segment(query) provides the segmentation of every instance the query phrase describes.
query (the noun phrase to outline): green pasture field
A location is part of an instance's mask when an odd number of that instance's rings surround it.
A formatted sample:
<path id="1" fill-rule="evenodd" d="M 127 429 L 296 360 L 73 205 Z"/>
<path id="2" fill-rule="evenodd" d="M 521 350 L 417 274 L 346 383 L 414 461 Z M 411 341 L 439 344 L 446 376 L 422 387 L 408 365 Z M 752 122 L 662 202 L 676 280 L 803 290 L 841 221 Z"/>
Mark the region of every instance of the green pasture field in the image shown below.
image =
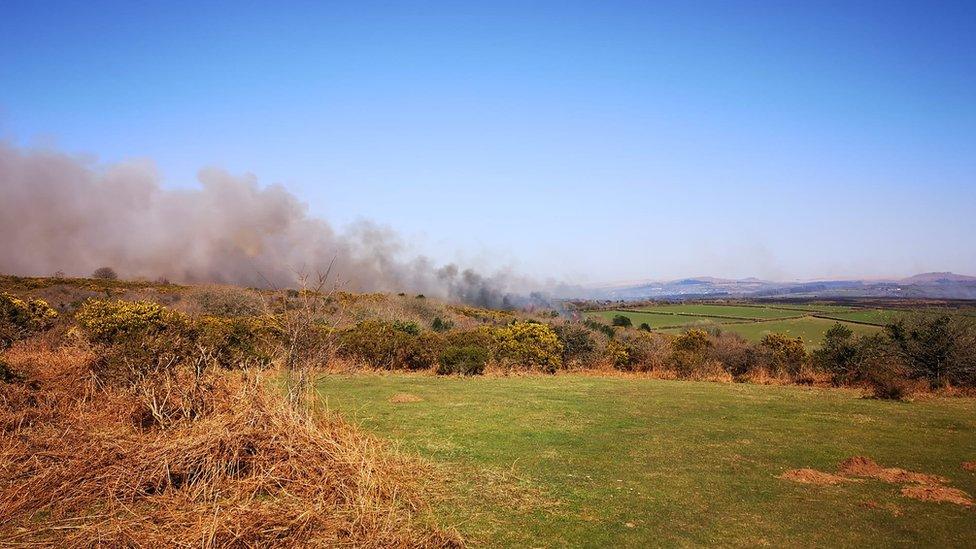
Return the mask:
<path id="1" fill-rule="evenodd" d="M 638 310 L 650 312 L 723 317 L 732 317 L 748 319 L 773 319 L 794 317 L 804 315 L 802 311 L 790 310 L 761 306 L 726 305 L 709 304 L 668 304 L 664 305 L 655 305 L 642 307 Z"/>
<path id="2" fill-rule="evenodd" d="M 821 304 L 783 303 L 785 304 L 769 304 L 768 307 L 789 310 L 794 310 L 798 312 L 828 313 L 838 313 L 858 310 L 856 308 L 844 305 Z"/>
<path id="3" fill-rule="evenodd" d="M 929 398 L 910 403 L 864 399 L 852 390 L 730 384 L 571 375 L 461 378 L 399 374 L 320 377 L 316 387 L 323 403 L 369 431 L 429 460 L 445 479 L 434 508 L 440 520 L 456 527 L 473 547 L 636 547 L 663 546 L 884 547 L 893 546 L 976 547 L 976 515 L 971 507 L 909 499 L 900 495 L 900 486 L 869 480 L 827 486 L 796 483 L 776 477 L 788 470 L 807 467 L 833 472 L 840 461 L 854 455 L 868 456 L 882 464 L 945 476 L 954 487 L 976 496 L 976 474 L 962 469 L 961 462 L 976 460 L 976 399 Z M 423 399 L 419 402 L 391 403 L 391 396 L 404 393 Z"/>
<path id="4" fill-rule="evenodd" d="M 907 314 L 912 314 L 908 311 L 888 309 L 862 309 L 847 312 L 825 313 L 823 314 L 828 317 L 859 322 L 863 322 L 881 326 L 894 322 Z"/>
<path id="5" fill-rule="evenodd" d="M 860 334 L 874 334 L 885 325 L 909 314 L 949 314 L 965 320 L 972 318 L 965 315 L 965 309 L 940 309 L 920 308 L 916 310 L 857 307 L 848 305 L 787 303 L 729 305 L 728 304 L 689 303 L 644 306 L 639 309 L 607 311 L 589 311 L 587 315 L 610 323 L 614 315 L 621 314 L 630 317 L 635 327 L 645 321 L 652 329 L 666 333 L 679 333 L 694 327 L 710 329 L 715 328 L 738 334 L 755 343 L 768 333 L 782 333 L 803 338 L 808 349 L 820 347 L 825 331 L 838 321 Z"/>
<path id="6" fill-rule="evenodd" d="M 723 331 L 735 333 L 752 342 L 758 342 L 766 335 L 772 333 L 781 333 L 793 337 L 801 337 L 809 350 L 821 346 L 826 331 L 838 321 L 834 320 L 807 316 L 802 318 L 733 324 L 722 324 L 715 326 Z M 880 327 L 867 325 L 841 322 L 857 334 L 873 334 L 880 330 Z M 673 333 L 680 333 L 684 329 L 670 329 L 661 331 Z"/>
<path id="7" fill-rule="evenodd" d="M 634 327 L 638 327 L 642 323 L 646 323 L 653 329 L 680 326 L 685 328 L 700 327 L 711 327 L 721 323 L 749 322 L 747 321 L 740 321 L 724 318 L 715 318 L 709 317 L 651 313 L 615 310 L 613 311 L 594 311 L 587 313 L 588 316 L 602 320 L 607 323 L 611 322 L 614 316 L 621 315 L 629 317 Z"/>

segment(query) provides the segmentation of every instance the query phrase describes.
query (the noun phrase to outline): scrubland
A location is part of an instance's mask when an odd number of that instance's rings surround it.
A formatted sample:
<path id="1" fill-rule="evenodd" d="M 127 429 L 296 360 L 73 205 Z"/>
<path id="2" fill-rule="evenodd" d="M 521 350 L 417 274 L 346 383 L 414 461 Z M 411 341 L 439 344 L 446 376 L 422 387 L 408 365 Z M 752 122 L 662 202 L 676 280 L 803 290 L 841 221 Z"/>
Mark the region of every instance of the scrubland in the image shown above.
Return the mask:
<path id="1" fill-rule="evenodd" d="M 790 481 L 788 471 L 805 469 L 831 475 L 832 461 L 867 454 L 885 464 L 919 468 L 945 477 L 945 483 L 905 485 L 933 500 L 942 489 L 972 494 L 971 473 L 960 467 L 975 451 L 971 393 L 976 381 L 976 342 L 971 321 L 949 314 L 902 315 L 866 334 L 834 320 L 815 349 L 794 334 L 769 332 L 751 341 L 721 327 L 694 325 L 664 334 L 613 313 L 605 323 L 588 315 L 585 304 L 559 304 L 527 311 L 490 310 L 407 294 L 349 294 L 305 278 L 297 289 L 266 290 L 110 280 L 0 277 L 0 541 L 26 545 L 305 545 L 406 546 L 616 544 L 783 543 L 791 532 L 813 545 L 878 540 L 890 533 L 951 544 L 971 540 L 960 526 L 972 507 L 964 502 L 895 502 L 883 488 L 854 481 L 813 488 Z M 771 525 L 763 517 L 788 519 L 805 497 L 824 505 L 860 500 L 905 519 L 882 519 L 876 514 L 823 512 L 818 528 L 854 527 L 856 515 L 871 525 L 859 536 L 840 538 Z M 787 323 L 799 312 L 785 308 L 706 303 L 665 307 L 651 314 L 710 317 L 756 326 L 769 316 Z M 826 303 L 806 312 L 839 315 L 851 312 Z M 915 519 L 933 504 L 943 523 Z M 708 529 L 691 528 L 691 520 L 710 510 Z M 928 445 L 924 456 L 912 451 L 911 437 Z M 818 435 L 834 446 L 815 446 Z"/>

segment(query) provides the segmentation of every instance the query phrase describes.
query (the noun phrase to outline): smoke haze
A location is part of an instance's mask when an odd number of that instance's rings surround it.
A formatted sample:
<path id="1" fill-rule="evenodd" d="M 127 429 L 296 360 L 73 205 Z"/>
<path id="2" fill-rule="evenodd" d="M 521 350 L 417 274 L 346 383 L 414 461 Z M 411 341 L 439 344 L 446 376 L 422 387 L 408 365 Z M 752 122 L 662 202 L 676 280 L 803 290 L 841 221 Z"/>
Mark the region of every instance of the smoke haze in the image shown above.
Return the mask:
<path id="1" fill-rule="evenodd" d="M 258 286 L 291 286 L 296 282 L 296 271 L 324 271 L 336 257 L 335 273 L 344 288 L 355 291 L 412 291 L 493 307 L 514 305 L 533 283 L 505 271 L 487 276 L 453 265 L 437 266 L 425 257 L 405 258 L 405 245 L 394 231 L 369 222 L 359 222 L 339 232 L 325 220 L 309 216 L 306 205 L 280 185 L 260 186 L 254 176 L 237 177 L 217 168 L 199 172 L 200 189 L 163 190 L 156 168 L 149 162 L 129 162 L 105 166 L 57 152 L 21 149 L 0 142 L 0 273 L 23 275 L 49 275 L 60 270 L 71 276 L 87 276 L 98 267 L 111 266 L 123 277 L 167 278 L 179 282 L 211 282 Z"/>

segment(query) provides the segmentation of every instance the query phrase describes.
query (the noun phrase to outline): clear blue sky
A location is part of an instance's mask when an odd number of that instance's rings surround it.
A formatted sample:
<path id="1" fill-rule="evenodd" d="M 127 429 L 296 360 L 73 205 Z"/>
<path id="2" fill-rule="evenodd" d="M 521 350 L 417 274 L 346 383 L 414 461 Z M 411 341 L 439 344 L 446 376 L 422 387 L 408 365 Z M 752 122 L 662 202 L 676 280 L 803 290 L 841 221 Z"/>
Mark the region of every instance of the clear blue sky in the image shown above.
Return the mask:
<path id="1" fill-rule="evenodd" d="M 976 275 L 976 2 L 389 2 L 48 2 L 7 0 L 0 5 L 0 138 L 25 146 L 54 146 L 73 153 L 92 153 L 105 163 L 143 156 L 156 161 L 169 187 L 191 186 L 204 165 L 256 174 L 263 183 L 282 182 L 320 215 L 341 226 L 362 217 L 399 230 L 418 250 L 438 259 L 513 266 L 532 275 L 587 281 L 707 275 L 785 279 L 856 275 L 885 276 L 944 269 Z"/>

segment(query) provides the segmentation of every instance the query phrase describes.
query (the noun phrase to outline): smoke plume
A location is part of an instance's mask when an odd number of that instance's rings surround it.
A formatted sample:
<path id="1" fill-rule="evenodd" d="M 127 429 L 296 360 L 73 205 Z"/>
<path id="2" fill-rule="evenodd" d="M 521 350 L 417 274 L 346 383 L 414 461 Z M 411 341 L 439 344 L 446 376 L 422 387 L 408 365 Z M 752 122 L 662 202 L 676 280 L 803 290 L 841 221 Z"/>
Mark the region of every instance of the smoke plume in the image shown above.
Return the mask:
<path id="1" fill-rule="evenodd" d="M 503 270 L 489 277 L 451 265 L 438 267 L 425 257 L 405 258 L 405 245 L 394 231 L 365 221 L 338 232 L 325 220 L 309 216 L 306 205 L 280 185 L 261 187 L 253 176 L 238 177 L 214 168 L 200 172 L 200 189 L 170 190 L 161 188 L 159 175 L 151 163 L 130 162 L 105 166 L 57 152 L 24 149 L 0 142 L 0 273 L 23 275 L 49 275 L 60 270 L 71 276 L 86 276 L 98 267 L 111 266 L 123 277 L 165 278 L 181 282 L 211 282 L 258 286 L 294 286 L 296 271 L 314 272 L 327 268 L 335 257 L 334 271 L 344 288 L 355 291 L 411 291 L 493 307 L 521 304 L 532 283 Z"/>

